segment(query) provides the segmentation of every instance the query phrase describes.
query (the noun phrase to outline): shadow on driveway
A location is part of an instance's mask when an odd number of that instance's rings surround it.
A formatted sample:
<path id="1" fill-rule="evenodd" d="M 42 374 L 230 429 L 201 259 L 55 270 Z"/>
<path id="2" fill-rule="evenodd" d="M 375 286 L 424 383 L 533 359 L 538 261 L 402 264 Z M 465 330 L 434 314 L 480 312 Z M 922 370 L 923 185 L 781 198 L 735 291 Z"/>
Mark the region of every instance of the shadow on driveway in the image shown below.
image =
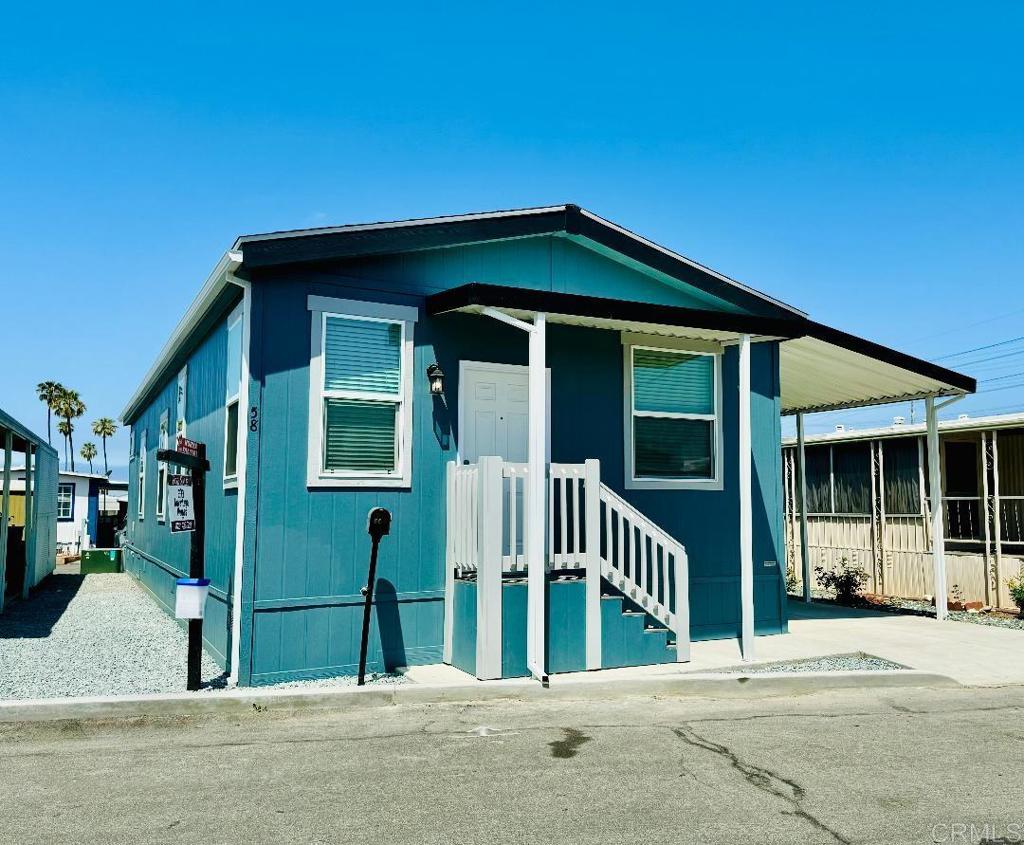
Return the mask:
<path id="1" fill-rule="evenodd" d="M 0 639 L 45 638 L 51 635 L 53 628 L 81 587 L 85 577 L 80 574 L 62 574 L 54 573 L 26 600 L 17 600 L 5 605 L 4 610 L 0 615 Z"/>

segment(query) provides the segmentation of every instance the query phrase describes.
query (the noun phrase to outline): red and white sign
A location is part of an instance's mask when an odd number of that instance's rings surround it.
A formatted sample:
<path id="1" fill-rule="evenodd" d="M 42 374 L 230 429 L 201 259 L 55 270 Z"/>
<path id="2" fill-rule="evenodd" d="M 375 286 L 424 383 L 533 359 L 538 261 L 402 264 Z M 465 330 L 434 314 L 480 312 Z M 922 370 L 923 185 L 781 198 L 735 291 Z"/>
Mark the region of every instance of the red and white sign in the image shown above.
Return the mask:
<path id="1" fill-rule="evenodd" d="M 194 457 L 199 457 L 200 445 L 197 441 L 189 440 L 183 436 L 179 435 L 176 442 L 176 451 Z"/>
<path id="2" fill-rule="evenodd" d="M 193 532 L 196 526 L 193 493 L 193 479 L 190 475 L 172 474 L 167 476 L 167 492 L 168 506 L 170 510 L 170 533 Z M 179 437 L 179 451 L 181 439 Z"/>

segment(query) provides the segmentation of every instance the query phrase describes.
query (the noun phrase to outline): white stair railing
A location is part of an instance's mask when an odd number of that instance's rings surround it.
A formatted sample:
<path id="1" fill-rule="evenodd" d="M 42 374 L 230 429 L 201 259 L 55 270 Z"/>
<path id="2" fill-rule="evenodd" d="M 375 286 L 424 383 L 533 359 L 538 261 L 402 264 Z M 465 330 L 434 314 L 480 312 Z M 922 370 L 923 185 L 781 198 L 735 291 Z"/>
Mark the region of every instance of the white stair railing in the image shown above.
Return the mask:
<path id="1" fill-rule="evenodd" d="M 601 578 L 605 580 L 676 635 L 676 660 L 690 660 L 688 560 L 684 546 L 600 481 L 600 464 L 596 459 L 580 464 L 549 463 L 547 561 L 549 571 L 584 570 L 586 574 L 586 668 L 601 668 Z M 476 464 L 448 464 L 447 478 L 446 602 L 444 660 L 451 662 L 454 583 L 456 576 L 477 575 L 477 677 L 500 677 L 501 581 L 504 573 L 526 573 L 527 464 L 505 462 L 495 457 L 484 457 Z"/>
<path id="2" fill-rule="evenodd" d="M 677 661 L 688 661 L 690 656 L 688 574 L 688 558 L 684 547 L 668 533 L 656 525 L 633 506 L 605 485 L 600 484 L 601 517 L 604 529 L 600 564 L 602 577 L 676 635 Z"/>

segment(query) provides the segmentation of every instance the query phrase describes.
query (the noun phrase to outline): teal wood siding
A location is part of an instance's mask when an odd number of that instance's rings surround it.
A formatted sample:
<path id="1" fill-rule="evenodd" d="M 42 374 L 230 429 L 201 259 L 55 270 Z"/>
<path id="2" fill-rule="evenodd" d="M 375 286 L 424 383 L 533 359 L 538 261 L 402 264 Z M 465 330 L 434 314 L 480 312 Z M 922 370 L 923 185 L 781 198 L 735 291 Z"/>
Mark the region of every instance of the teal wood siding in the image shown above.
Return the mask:
<path id="1" fill-rule="evenodd" d="M 246 576 L 242 625 L 242 681 L 257 684 L 354 672 L 357 662 L 364 585 L 370 548 L 365 519 L 371 507 L 384 506 L 394 513 L 392 532 L 380 545 L 377 595 L 368 665 L 373 670 L 440 661 L 442 652 L 445 528 L 445 463 L 455 458 L 460 359 L 526 364 L 527 338 L 515 329 L 483 317 L 456 314 L 430 319 L 422 310 L 424 295 L 473 280 L 670 304 L 727 308 L 699 292 L 671 287 L 562 238 L 537 238 L 343 262 L 298 270 L 263 271 L 254 276 L 250 408 L 258 408 L 258 435 L 250 433 L 247 490 Z M 617 332 L 553 325 L 549 327 L 548 360 L 552 370 L 552 460 L 566 462 L 601 459 L 603 480 L 683 542 L 690 553 L 693 638 L 736 637 L 740 626 L 737 472 L 737 355 L 733 347 L 723 356 L 724 489 L 720 491 L 625 491 L 623 481 L 623 349 Z M 309 489 L 306 484 L 310 333 L 309 294 L 415 306 L 421 309 L 414 333 L 412 489 Z M 755 596 L 758 633 L 785 631 L 781 558 L 781 475 L 777 344 L 763 343 L 752 348 Z M 425 369 L 436 360 L 446 372 L 446 399 L 429 396 Z"/>
<path id="2" fill-rule="evenodd" d="M 204 640 L 207 649 L 223 668 L 227 668 L 230 635 L 229 608 L 235 548 L 237 491 L 223 486 L 227 331 L 226 314 L 194 350 L 188 360 L 186 419 L 188 437 L 206 444 L 211 467 L 207 477 L 205 571 L 211 583 L 204 624 Z M 125 568 L 139 579 L 169 614 L 174 612 L 175 579 L 188 576 L 191 534 L 170 534 L 169 521 L 159 522 L 156 515 L 159 433 L 160 415 L 167 410 L 170 423 L 169 443 L 173 448 L 177 377 L 176 372 L 153 401 L 130 423 L 135 444 L 141 429 L 148 431 L 146 455 L 136 455 L 129 468 L 128 547 L 125 551 Z M 138 460 L 146 460 L 145 518 L 138 520 Z"/>

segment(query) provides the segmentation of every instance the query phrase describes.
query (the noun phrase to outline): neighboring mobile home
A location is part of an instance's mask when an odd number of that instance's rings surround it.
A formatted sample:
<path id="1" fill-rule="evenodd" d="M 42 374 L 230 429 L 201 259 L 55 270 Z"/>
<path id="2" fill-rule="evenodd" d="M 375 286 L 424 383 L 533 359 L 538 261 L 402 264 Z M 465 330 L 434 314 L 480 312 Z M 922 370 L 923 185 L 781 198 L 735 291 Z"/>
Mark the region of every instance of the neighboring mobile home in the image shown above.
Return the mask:
<path id="1" fill-rule="evenodd" d="M 212 585 L 205 628 L 207 646 L 243 685 L 349 673 L 356 667 L 368 554 L 367 512 L 380 505 L 395 515 L 391 533 L 381 544 L 370 663 L 372 669 L 446 661 L 486 679 L 688 659 L 690 640 L 740 636 L 746 656 L 754 651 L 754 635 L 786 631 L 780 414 L 972 392 L 974 380 L 813 322 L 805 314 L 574 206 L 564 206 L 240 237 L 223 257 L 123 412 L 132 442 L 126 565 L 169 608 L 175 579 L 187 569 L 189 536 L 167 530 L 164 467 L 155 456 L 178 432 L 207 444 L 211 465 L 207 498 L 206 562 Z"/>
<path id="2" fill-rule="evenodd" d="M 925 424 L 908 424 L 899 416 L 890 427 L 856 430 L 844 429 L 806 437 L 806 462 L 808 550 L 811 565 L 831 569 L 844 559 L 863 568 L 869 577 L 866 589 L 871 593 L 917 599 L 935 593 Z M 1024 413 L 974 418 L 965 416 L 939 423 L 943 526 L 948 591 L 966 601 L 1015 610 L 1006 582 L 1024 566 Z M 788 567 L 802 591 L 801 513 L 797 479 L 797 445 L 795 439 L 784 446 Z"/>
<path id="3" fill-rule="evenodd" d="M 113 491 L 127 491 L 127 482 L 109 480 L 106 475 L 62 470 L 58 474 L 56 507 L 57 529 L 56 537 L 57 551 L 61 553 L 74 553 L 97 546 L 108 547 L 113 544 L 113 525 L 117 511 L 116 501 L 110 496 Z M 24 525 L 25 471 L 22 466 L 12 471 L 12 516 L 16 525 Z"/>
<path id="4" fill-rule="evenodd" d="M 9 597 L 28 597 L 30 590 L 41 582 L 56 566 L 57 452 L 26 427 L 0 409 L 0 447 L 3 455 L 0 473 L 0 613 Z M 12 489 L 15 485 L 13 466 L 16 456 L 21 464 L 29 470 L 23 477 L 20 506 L 16 514 Z"/>

